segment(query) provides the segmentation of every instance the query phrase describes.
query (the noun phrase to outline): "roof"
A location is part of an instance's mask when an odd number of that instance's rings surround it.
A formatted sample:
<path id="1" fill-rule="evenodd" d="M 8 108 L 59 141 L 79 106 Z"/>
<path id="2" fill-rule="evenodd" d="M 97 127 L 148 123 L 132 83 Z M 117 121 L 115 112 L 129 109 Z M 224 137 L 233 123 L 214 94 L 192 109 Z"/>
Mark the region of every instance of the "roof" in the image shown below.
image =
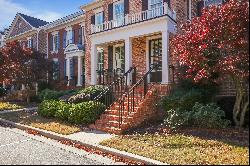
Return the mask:
<path id="1" fill-rule="evenodd" d="M 21 13 L 18 13 L 21 17 L 27 21 L 30 25 L 36 28 L 41 27 L 39 26 L 43 26 L 49 23 L 45 21 L 40 19 L 29 16 Z"/>
<path id="2" fill-rule="evenodd" d="M 55 27 L 62 24 L 76 19 L 83 15 L 85 13 L 82 11 L 78 11 L 78 12 L 68 15 L 62 18 L 56 20 L 50 23 L 43 26 L 43 28 L 48 29 L 54 27 Z"/>

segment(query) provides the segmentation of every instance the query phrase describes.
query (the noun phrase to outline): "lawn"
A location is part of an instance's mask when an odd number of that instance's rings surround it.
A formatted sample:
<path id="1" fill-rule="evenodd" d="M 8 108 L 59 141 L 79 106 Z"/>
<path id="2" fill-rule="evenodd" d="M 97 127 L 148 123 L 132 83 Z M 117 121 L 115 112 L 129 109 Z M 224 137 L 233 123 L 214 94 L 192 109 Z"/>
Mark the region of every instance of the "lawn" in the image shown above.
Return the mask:
<path id="1" fill-rule="evenodd" d="M 28 125 L 33 127 L 42 129 L 65 135 L 73 134 L 74 133 L 79 132 L 82 130 L 80 126 L 77 126 L 66 123 L 58 120 L 45 118 L 38 115 L 37 112 L 27 111 L 22 111 L 20 112 L 14 112 L 2 114 L 0 114 L 0 118 L 4 119 L 18 123 L 25 124 L 23 125 Z"/>
<path id="2" fill-rule="evenodd" d="M 23 107 L 16 104 L 12 104 L 7 102 L 0 102 L 0 111 L 9 110 L 14 110 L 23 108 Z"/>
<path id="3" fill-rule="evenodd" d="M 196 130 L 195 132 L 168 134 L 170 135 L 162 134 L 137 134 L 131 135 L 121 136 L 102 142 L 101 145 L 107 146 L 128 152 L 140 155 L 157 160 L 170 164 L 192 164 L 196 165 L 211 164 L 215 165 L 220 164 L 230 164 L 249 165 L 249 132 L 244 133 L 239 135 L 236 134 L 238 138 L 236 139 L 232 139 L 232 135 L 228 136 L 226 132 L 231 132 L 230 130 L 223 132 L 206 130 L 199 133 Z"/>

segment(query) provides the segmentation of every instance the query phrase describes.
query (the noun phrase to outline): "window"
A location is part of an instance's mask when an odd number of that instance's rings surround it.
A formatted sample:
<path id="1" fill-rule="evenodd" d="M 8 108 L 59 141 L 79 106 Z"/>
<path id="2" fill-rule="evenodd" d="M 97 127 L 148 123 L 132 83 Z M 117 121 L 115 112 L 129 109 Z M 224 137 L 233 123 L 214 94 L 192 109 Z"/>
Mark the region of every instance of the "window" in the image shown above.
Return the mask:
<path id="1" fill-rule="evenodd" d="M 103 49 L 98 49 L 97 56 L 98 54 L 98 71 L 103 71 L 104 67 L 104 53 Z"/>
<path id="2" fill-rule="evenodd" d="M 63 34 L 63 48 L 66 48 L 67 46 L 67 32 L 66 30 Z"/>
<path id="3" fill-rule="evenodd" d="M 104 21 L 103 16 L 103 12 L 102 12 L 95 14 L 95 25 L 98 25 L 103 24 Z"/>
<path id="4" fill-rule="evenodd" d="M 207 7 L 211 5 L 217 5 L 222 4 L 223 0 L 205 0 L 204 2 L 204 6 Z"/>
<path id="5" fill-rule="evenodd" d="M 83 27 L 81 26 L 78 31 L 78 44 L 83 45 Z"/>
<path id="6" fill-rule="evenodd" d="M 114 13 L 113 17 L 115 21 L 116 19 L 118 26 L 119 26 L 123 24 L 124 20 L 124 2 L 125 1 L 121 0 L 117 2 L 115 4 L 114 2 L 113 15 Z"/>
<path id="7" fill-rule="evenodd" d="M 53 51 L 58 51 L 59 49 L 59 34 L 58 33 L 54 35 L 53 36 Z"/>
<path id="8" fill-rule="evenodd" d="M 53 80 L 59 80 L 60 78 L 60 69 L 59 62 L 57 58 L 56 58 L 54 59 L 53 60 L 53 64 L 52 69 L 53 67 L 53 73 L 52 74 Z"/>
<path id="9" fill-rule="evenodd" d="M 19 30 L 22 26 L 22 22 L 18 23 L 18 25 Z"/>
<path id="10" fill-rule="evenodd" d="M 152 17 L 156 17 L 162 15 L 163 13 L 163 7 L 162 9 L 163 5 L 163 0 L 149 0 L 149 10 L 151 10 L 150 16 Z"/>
<path id="11" fill-rule="evenodd" d="M 33 46 L 33 42 L 32 38 L 29 38 L 28 41 L 28 48 L 32 48 Z"/>
<path id="12" fill-rule="evenodd" d="M 74 79 L 74 62 L 75 62 L 73 58 L 71 58 L 70 61 L 70 78 L 71 80 Z"/>
<path id="13" fill-rule="evenodd" d="M 71 29 L 67 31 L 67 45 L 75 43 L 74 42 L 74 31 Z"/>

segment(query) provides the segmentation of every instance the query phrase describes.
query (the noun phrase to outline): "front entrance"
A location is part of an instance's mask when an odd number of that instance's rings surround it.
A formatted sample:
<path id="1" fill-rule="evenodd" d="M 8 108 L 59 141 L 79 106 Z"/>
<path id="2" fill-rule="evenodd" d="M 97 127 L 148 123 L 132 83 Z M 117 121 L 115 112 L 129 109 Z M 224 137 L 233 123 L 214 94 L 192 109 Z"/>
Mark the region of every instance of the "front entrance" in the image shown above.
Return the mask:
<path id="1" fill-rule="evenodd" d="M 125 48 L 124 44 L 118 44 L 120 45 L 116 45 L 114 46 L 113 59 L 113 69 L 115 69 L 115 70 L 118 75 L 122 75 L 125 71 Z"/>
<path id="2" fill-rule="evenodd" d="M 156 39 L 153 39 L 149 41 L 149 67 L 156 64 L 158 65 L 159 63 L 159 67 L 151 72 L 150 77 L 150 82 L 158 82 L 156 83 L 162 82 L 162 39 L 160 38 Z"/>

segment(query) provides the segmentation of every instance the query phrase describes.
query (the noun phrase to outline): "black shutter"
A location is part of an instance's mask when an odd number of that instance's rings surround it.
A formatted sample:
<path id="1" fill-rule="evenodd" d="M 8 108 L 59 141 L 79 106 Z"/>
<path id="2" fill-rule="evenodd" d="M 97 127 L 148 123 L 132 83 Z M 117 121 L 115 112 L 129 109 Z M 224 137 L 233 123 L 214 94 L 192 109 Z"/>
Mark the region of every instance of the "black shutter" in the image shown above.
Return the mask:
<path id="1" fill-rule="evenodd" d="M 108 70 L 111 72 L 113 72 L 113 46 L 108 46 Z"/>
<path id="2" fill-rule="evenodd" d="M 108 5 L 108 19 L 109 21 L 113 20 L 113 4 L 114 3 Z"/>
<path id="3" fill-rule="evenodd" d="M 91 17 L 91 24 L 95 25 L 95 15 L 94 15 L 92 16 Z"/>
<path id="4" fill-rule="evenodd" d="M 142 11 L 144 11 L 148 10 L 148 0 L 142 0 Z"/>
<path id="5" fill-rule="evenodd" d="M 201 1 L 197 2 L 197 15 L 199 18 L 202 14 L 202 10 L 204 7 L 204 1 Z"/>
<path id="6" fill-rule="evenodd" d="M 125 16 L 127 14 L 129 14 L 129 0 L 124 0 L 124 12 Z"/>
<path id="7" fill-rule="evenodd" d="M 171 7 L 171 0 L 165 0 L 162 2 L 167 2 L 167 3 L 170 9 Z"/>
<path id="8" fill-rule="evenodd" d="M 103 24 L 105 21 L 105 12 L 103 10 L 102 14 L 103 12 Z"/>

